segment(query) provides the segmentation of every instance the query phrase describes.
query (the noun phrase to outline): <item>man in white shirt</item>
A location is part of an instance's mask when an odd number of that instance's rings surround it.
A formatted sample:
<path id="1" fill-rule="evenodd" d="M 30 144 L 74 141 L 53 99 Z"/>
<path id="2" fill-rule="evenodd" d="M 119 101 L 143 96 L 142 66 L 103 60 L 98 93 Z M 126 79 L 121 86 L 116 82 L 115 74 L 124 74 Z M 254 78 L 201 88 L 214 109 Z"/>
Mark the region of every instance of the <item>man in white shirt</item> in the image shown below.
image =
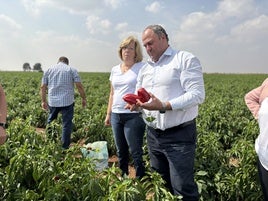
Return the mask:
<path id="1" fill-rule="evenodd" d="M 145 104 L 138 100 L 137 106 L 141 107 L 144 120 L 147 125 L 147 140 L 149 151 L 151 168 L 162 175 L 163 179 L 167 182 L 167 186 L 173 195 L 182 195 L 184 200 L 198 200 L 199 198 L 197 185 L 194 181 L 194 161 L 197 135 L 195 119 L 198 115 L 198 105 L 204 101 L 205 97 L 205 93 L 202 69 L 200 62 L 195 56 L 188 52 L 173 50 L 169 45 L 169 38 L 164 28 L 158 25 L 150 25 L 142 32 L 142 42 L 150 58 L 146 65 L 141 69 L 137 79 L 137 89 L 144 87 L 151 95 L 151 100 Z M 136 107 L 130 106 L 128 107 L 132 110 Z"/>

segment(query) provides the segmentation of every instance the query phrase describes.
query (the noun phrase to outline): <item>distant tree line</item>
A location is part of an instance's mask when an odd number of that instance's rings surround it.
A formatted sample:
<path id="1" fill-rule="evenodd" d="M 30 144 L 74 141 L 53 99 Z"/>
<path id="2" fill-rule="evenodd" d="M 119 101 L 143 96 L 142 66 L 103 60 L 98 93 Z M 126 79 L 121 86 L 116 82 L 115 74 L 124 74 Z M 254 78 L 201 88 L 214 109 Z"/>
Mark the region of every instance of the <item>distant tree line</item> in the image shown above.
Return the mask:
<path id="1" fill-rule="evenodd" d="M 32 69 L 29 63 L 24 63 L 23 66 L 23 71 L 30 71 L 43 72 L 41 65 L 41 63 L 38 63 L 34 64 L 33 68 Z"/>

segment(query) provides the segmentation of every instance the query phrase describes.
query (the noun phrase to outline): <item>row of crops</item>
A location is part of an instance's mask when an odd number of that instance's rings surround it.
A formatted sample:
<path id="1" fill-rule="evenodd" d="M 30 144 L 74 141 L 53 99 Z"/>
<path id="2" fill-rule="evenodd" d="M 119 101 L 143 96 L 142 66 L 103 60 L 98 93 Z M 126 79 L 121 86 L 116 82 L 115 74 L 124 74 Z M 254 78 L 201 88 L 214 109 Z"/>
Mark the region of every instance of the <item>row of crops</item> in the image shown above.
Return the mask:
<path id="1" fill-rule="evenodd" d="M 110 164 L 109 168 L 101 172 L 95 171 L 94 162 L 87 158 L 81 157 L 81 140 L 86 143 L 103 140 L 107 141 L 110 156 L 116 153 L 111 129 L 104 126 L 104 121 L 109 93 L 109 73 L 80 73 L 87 96 L 87 109 L 82 109 L 80 96 L 76 93 L 76 100 L 74 122 L 75 127 L 72 136 L 73 145 L 68 151 L 63 152 L 59 143 L 61 132 L 61 122 L 60 118 L 52 124 L 53 131 L 51 135 L 45 133 L 47 113 L 41 109 L 39 91 L 42 74 L 31 72 L 0 72 L 0 80 L 5 90 L 8 102 L 8 117 L 9 127 L 7 131 L 9 135 L 8 142 L 0 147 L 0 200 L 51 200 L 59 201 L 72 200 L 110 201 L 153 200 L 157 201 L 168 200 L 180 200 L 170 194 L 165 188 L 159 174 L 150 172 L 146 141 L 144 145 L 147 176 L 140 180 L 121 178 L 116 164 Z M 268 76 L 261 74 L 257 75 L 243 74 L 204 74 L 206 93 L 206 100 L 200 107 L 199 116 L 197 120 L 198 130 L 198 143 L 196 155 L 196 180 L 198 184 L 201 200 L 208 201 L 220 200 L 249 201 L 263 200 L 257 175 L 256 156 L 254 149 L 254 141 L 258 133 L 258 126 L 245 105 L 244 100 L 245 93 L 259 85 Z M 40 127 L 44 132 L 40 132 Z"/>

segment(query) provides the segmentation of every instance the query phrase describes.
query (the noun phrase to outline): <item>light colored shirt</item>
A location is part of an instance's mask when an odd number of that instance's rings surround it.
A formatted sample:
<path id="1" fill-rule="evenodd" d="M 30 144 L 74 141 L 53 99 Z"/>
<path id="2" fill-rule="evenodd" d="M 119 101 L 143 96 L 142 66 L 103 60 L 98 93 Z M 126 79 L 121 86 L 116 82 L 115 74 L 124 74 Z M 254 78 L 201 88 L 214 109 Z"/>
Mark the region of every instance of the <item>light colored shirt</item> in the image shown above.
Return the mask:
<path id="1" fill-rule="evenodd" d="M 258 120 L 260 131 L 260 133 L 257 138 L 255 142 L 255 149 L 261 163 L 263 167 L 267 170 L 268 170 L 268 123 L 267 125 L 268 119 L 268 98 L 265 98 L 262 102 L 261 106 L 258 113 Z"/>
<path id="2" fill-rule="evenodd" d="M 141 70 L 138 77 L 137 89 L 144 87 L 149 92 L 153 94 L 162 101 L 169 101 L 173 110 L 169 110 L 164 113 L 160 113 L 159 111 L 153 111 L 143 110 L 143 116 L 146 123 L 149 126 L 163 130 L 176 126 L 188 121 L 192 120 L 198 116 L 198 105 L 204 101 L 205 97 L 205 93 L 202 69 L 200 62 L 195 56 L 188 52 L 182 51 L 176 51 L 169 47 L 163 54 L 157 62 L 148 61 L 146 65 Z M 147 117 L 151 117 L 149 121 Z"/>
<path id="3" fill-rule="evenodd" d="M 47 85 L 48 89 L 48 105 L 52 107 L 62 107 L 71 105 L 74 101 L 74 83 L 77 82 L 81 82 L 81 80 L 77 70 L 62 62 L 59 62 L 59 63 L 51 67 L 46 71 L 45 71 L 43 76 L 42 79 L 42 84 L 43 84 Z"/>
<path id="4" fill-rule="evenodd" d="M 262 102 L 267 96 L 268 98 L 268 78 L 266 79 L 265 79 L 263 83 L 258 87 L 252 90 L 245 95 L 245 102 L 248 108 L 251 112 L 255 119 L 259 118 L 258 117 L 258 112 Z"/>
<path id="5" fill-rule="evenodd" d="M 245 96 L 245 102 L 248 108 L 251 112 L 255 119 L 259 120 L 258 121 L 260 133 L 255 141 L 255 150 L 263 167 L 267 170 L 268 170 L 268 123 L 267 125 L 268 117 L 268 78 L 264 80 L 264 81 L 260 86 L 248 92 Z"/>
<path id="6" fill-rule="evenodd" d="M 123 100 L 123 96 L 130 93 L 135 93 L 137 78 L 138 73 L 143 66 L 145 64 L 142 62 L 138 62 L 133 65 L 129 70 L 124 73 L 121 70 L 120 65 L 115 66 L 112 68 L 109 80 L 110 80 L 113 88 L 113 93 L 114 91 L 113 97 L 112 112 L 117 113 L 132 113 L 135 111 L 131 112 L 129 109 L 125 109 L 125 107 L 127 103 Z"/>

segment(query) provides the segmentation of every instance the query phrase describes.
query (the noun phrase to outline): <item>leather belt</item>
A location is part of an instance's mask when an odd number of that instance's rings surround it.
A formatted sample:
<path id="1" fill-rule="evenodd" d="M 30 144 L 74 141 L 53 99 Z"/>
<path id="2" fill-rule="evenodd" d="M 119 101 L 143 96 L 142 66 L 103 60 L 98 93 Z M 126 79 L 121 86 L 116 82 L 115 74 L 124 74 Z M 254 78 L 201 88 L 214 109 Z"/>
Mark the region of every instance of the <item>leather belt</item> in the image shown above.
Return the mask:
<path id="1" fill-rule="evenodd" d="M 195 119 L 188 121 L 176 126 L 169 128 L 168 128 L 164 130 L 159 129 L 155 129 L 151 127 L 149 127 L 149 128 L 154 130 L 159 133 L 164 132 L 168 132 L 168 131 L 180 129 L 192 124 L 195 123 Z"/>

